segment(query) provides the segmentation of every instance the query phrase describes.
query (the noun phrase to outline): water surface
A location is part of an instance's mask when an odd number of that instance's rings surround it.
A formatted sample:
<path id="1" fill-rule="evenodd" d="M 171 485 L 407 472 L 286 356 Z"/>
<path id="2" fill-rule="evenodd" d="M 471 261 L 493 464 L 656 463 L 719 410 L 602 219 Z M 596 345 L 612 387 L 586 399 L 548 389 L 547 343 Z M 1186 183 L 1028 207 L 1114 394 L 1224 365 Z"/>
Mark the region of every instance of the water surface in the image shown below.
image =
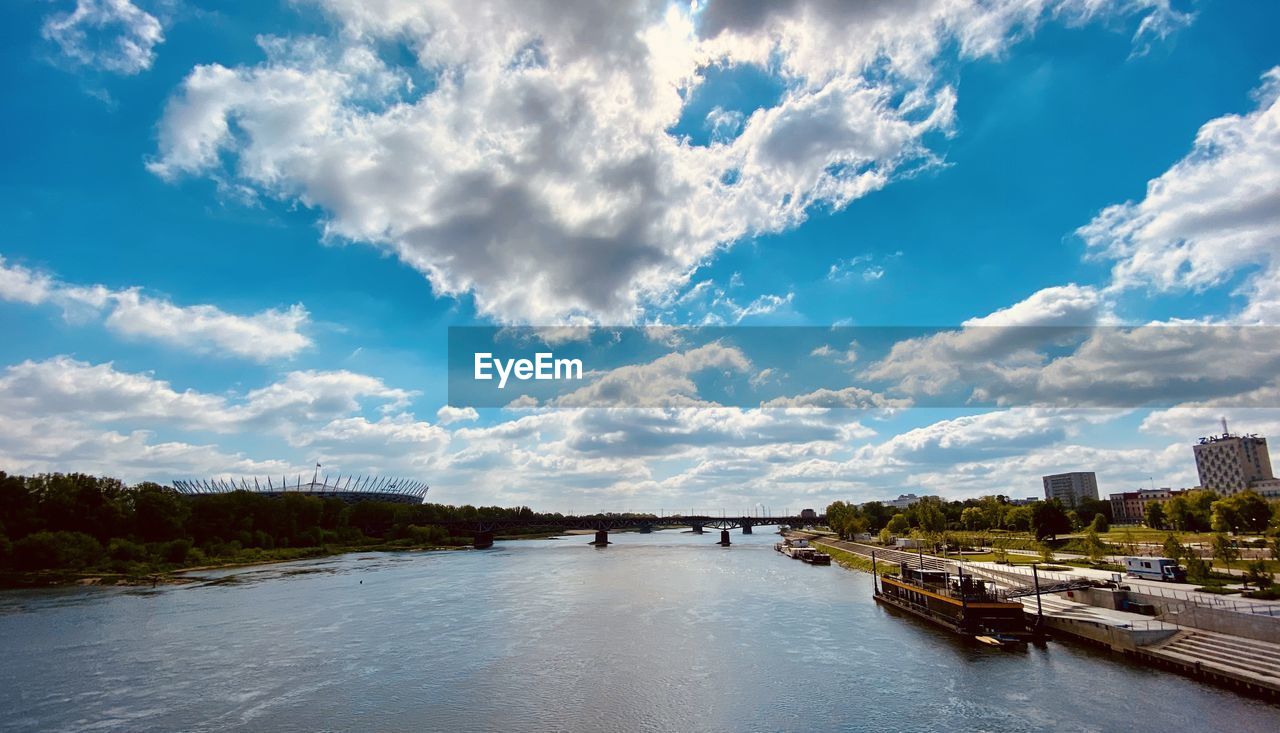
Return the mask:
<path id="1" fill-rule="evenodd" d="M 0 731 L 430 730 L 569 731 L 1173 731 L 1211 728 L 1242 733 L 1280 730 L 1280 707 L 1088 649 L 1058 643 L 1017 653 L 975 646 L 872 603 L 870 576 L 833 567 L 810 567 L 771 551 L 776 535 L 760 532 L 720 549 L 715 533 L 614 534 L 611 548 L 589 548 L 584 537 L 502 543 L 488 551 L 360 554 L 207 574 L 217 582 L 152 589 L 78 589 L 0 592 Z"/>

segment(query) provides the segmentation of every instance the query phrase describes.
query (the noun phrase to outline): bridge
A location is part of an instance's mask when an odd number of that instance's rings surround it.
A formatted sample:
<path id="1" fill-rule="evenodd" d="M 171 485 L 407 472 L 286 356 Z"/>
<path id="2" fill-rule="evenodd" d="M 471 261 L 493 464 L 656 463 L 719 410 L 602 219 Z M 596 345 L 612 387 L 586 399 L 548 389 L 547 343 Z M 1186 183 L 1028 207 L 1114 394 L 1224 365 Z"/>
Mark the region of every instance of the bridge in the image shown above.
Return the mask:
<path id="1" fill-rule="evenodd" d="M 826 515 L 752 516 L 715 516 L 705 515 L 656 517 L 650 516 L 598 514 L 592 515 L 540 518 L 478 519 L 447 523 L 443 525 L 454 535 L 473 535 L 473 546 L 477 548 L 491 547 L 497 534 L 519 530 L 594 530 L 595 536 L 591 544 L 601 548 L 610 544 L 608 533 L 614 530 L 636 530 L 644 534 L 660 528 L 690 527 L 695 534 L 702 534 L 708 529 L 720 529 L 719 545 L 731 546 L 730 529 L 741 528 L 743 534 L 752 534 L 754 526 L 785 525 L 792 527 L 810 527 L 826 524 Z"/>

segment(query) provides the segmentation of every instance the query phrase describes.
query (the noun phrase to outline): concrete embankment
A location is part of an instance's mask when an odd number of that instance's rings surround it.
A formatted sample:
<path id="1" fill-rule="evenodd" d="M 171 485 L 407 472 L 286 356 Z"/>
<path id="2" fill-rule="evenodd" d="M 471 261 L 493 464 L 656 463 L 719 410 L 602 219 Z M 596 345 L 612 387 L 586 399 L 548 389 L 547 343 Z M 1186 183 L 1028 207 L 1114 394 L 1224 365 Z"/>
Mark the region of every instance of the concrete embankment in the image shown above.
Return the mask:
<path id="1" fill-rule="evenodd" d="M 1112 588 L 1078 588 L 1069 592 L 1025 596 L 1020 599 L 1031 621 L 1036 618 L 1055 636 L 1072 639 L 1120 653 L 1144 664 L 1166 669 L 1252 694 L 1280 700 L 1280 643 L 1276 643 L 1272 624 L 1279 620 L 1272 616 L 1246 614 L 1168 598 L 1151 597 Z M 902 562 L 955 573 L 958 567 L 948 559 L 834 539 L 808 533 L 798 534 L 816 542 L 869 559 L 874 551 L 877 560 L 890 568 Z M 1010 589 L 1031 585 L 1024 568 L 1013 569 L 987 563 L 965 563 L 964 571 Z M 1123 610 L 1131 600 L 1156 606 L 1163 618 L 1155 618 Z M 1246 633 L 1220 633 L 1208 624 Z M 1201 628 L 1175 623 L 1175 619 L 1197 622 Z"/>

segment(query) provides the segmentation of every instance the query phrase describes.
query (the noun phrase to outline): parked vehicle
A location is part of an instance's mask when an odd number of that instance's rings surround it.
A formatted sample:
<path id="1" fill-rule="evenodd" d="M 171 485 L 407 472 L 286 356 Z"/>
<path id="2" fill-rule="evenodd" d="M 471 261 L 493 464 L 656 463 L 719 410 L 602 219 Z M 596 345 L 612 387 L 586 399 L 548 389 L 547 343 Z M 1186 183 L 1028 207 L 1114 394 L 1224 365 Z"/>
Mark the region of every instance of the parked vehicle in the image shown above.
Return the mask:
<path id="1" fill-rule="evenodd" d="M 1178 565 L 1175 559 L 1160 557 L 1125 557 L 1125 564 L 1128 575 L 1137 578 L 1181 583 L 1186 581 L 1186 571 Z"/>

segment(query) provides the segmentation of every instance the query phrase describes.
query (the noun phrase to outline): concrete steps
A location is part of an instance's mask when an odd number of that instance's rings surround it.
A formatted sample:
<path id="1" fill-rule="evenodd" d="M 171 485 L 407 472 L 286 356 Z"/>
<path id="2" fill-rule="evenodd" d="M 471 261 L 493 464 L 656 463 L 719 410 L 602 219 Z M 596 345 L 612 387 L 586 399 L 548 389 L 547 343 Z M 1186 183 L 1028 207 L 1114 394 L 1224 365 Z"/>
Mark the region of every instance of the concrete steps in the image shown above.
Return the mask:
<path id="1" fill-rule="evenodd" d="M 1188 663 L 1243 675 L 1273 686 L 1280 685 L 1280 645 L 1249 639 L 1234 637 L 1196 630 L 1186 630 L 1167 642 L 1153 647 L 1150 651 Z"/>

